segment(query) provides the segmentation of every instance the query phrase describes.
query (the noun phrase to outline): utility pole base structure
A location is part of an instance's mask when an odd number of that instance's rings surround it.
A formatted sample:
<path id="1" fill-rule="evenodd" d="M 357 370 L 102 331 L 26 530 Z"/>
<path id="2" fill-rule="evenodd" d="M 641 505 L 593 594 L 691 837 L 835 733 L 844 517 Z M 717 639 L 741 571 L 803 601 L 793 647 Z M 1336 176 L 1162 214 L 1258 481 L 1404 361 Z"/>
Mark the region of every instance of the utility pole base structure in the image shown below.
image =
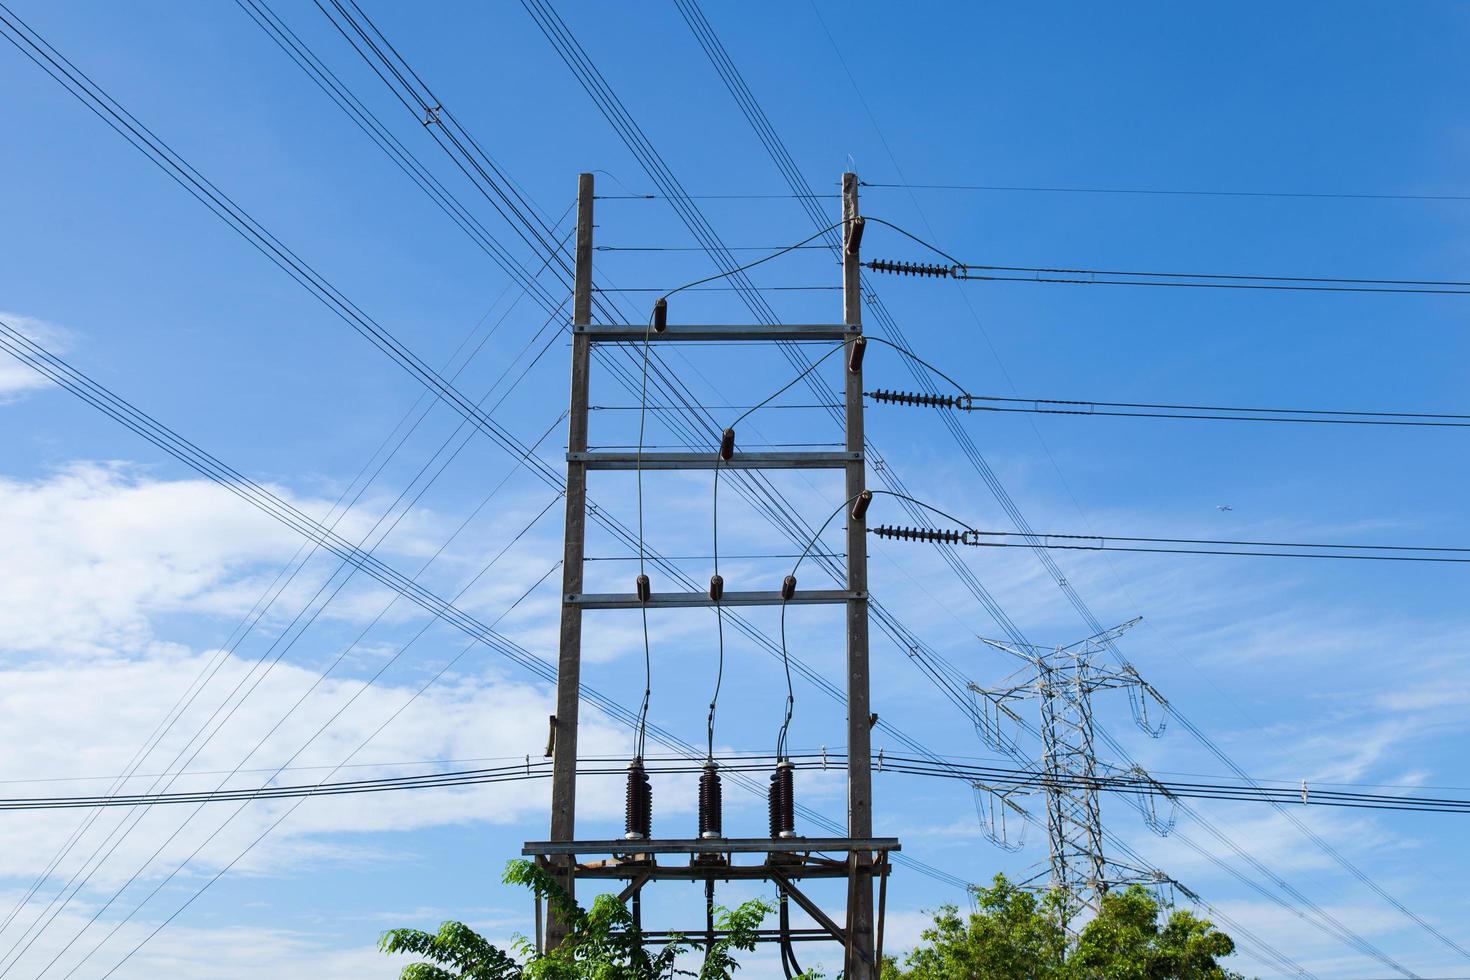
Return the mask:
<path id="1" fill-rule="evenodd" d="M 549 841 L 526 842 L 521 853 L 536 860 L 574 898 L 578 880 L 626 882 L 617 898 L 631 904 L 634 927 L 645 944 L 662 946 L 677 936 L 695 945 L 715 943 L 727 934 L 713 925 L 715 881 L 768 881 L 781 901 L 780 928 L 757 930 L 756 941 L 781 944 L 783 963 L 795 963 L 792 942 L 836 942 L 843 948 L 843 976 L 851 980 L 876 980 L 881 972 L 884 912 L 891 854 L 900 850 L 898 839 L 872 836 L 872 807 L 865 507 L 849 506 L 865 493 L 860 256 L 863 219 L 859 217 L 856 174 L 842 176 L 842 321 L 834 324 L 680 324 L 668 322 L 662 308 L 650 324 L 592 324 L 593 175 L 579 175 L 567 469 L 566 516 L 556 713 L 552 720 L 553 779 Z M 655 839 L 638 833 L 616 839 L 577 840 L 575 820 L 577 747 L 583 614 L 586 610 L 683 608 L 727 606 L 837 605 L 845 608 L 848 783 L 847 837 L 796 837 L 789 826 L 767 838 L 724 838 L 715 832 L 688 839 Z M 778 591 L 769 591 L 653 592 L 643 577 L 635 593 L 587 593 L 584 589 L 588 472 L 635 469 L 640 471 L 818 469 L 843 472 L 846 516 L 846 588 L 797 591 L 792 578 Z M 621 452 L 588 450 L 589 378 L 595 344 L 691 345 L 711 342 L 764 344 L 826 340 L 843 346 L 850 356 L 840 357 L 845 430 L 842 451 L 739 452 L 721 445 L 702 452 Z M 644 929 L 641 919 L 642 890 L 653 881 L 705 882 L 705 923 L 692 928 Z M 833 916 L 802 890 L 807 880 L 846 880 L 846 908 Z M 549 950 L 567 939 L 566 926 L 547 910 L 544 940 L 541 935 L 542 897 L 536 898 L 538 944 Z M 786 911 L 788 899 L 808 915 L 816 927 L 791 928 Z"/>

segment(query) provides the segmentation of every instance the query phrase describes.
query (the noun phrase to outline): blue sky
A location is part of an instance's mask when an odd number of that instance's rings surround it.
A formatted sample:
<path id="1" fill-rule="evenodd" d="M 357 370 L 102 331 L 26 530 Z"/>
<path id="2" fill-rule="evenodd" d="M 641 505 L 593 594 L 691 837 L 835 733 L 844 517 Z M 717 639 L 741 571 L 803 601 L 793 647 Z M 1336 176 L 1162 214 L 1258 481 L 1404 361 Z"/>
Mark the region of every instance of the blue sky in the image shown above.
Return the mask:
<path id="1" fill-rule="evenodd" d="M 813 187 L 831 192 L 847 167 L 867 181 L 1400 195 L 1466 194 L 1465 7 L 1426 2 L 1241 4 L 1227 10 L 978 4 L 907 12 L 891 5 L 708 5 L 707 15 Z M 423 391 L 8 46 L 0 57 L 4 128 L 0 305 L 8 321 L 216 455 L 322 519 Z M 297 551 L 299 540 L 72 397 L 0 365 L 2 777 L 22 796 L 103 790 Z M 486 341 L 458 378 L 471 398 L 522 375 L 494 417 L 558 466 L 568 347 L 527 345 L 546 318 L 232 5 L 18 3 L 15 11 L 429 364 L 452 364 L 466 335 Z M 1463 573 L 1453 566 L 1061 553 L 1064 574 L 1106 624 L 1144 616 L 1122 647 L 1146 678 L 1256 778 L 1463 788 L 1467 674 Z M 1464 298 L 873 280 L 914 347 L 979 395 L 1466 412 Z M 1305 540 L 1467 544 L 1466 462 L 1458 431 L 976 415 L 961 421 L 1032 524 L 1041 530 Z M 497 883 L 502 862 L 545 832 L 543 785 L 305 803 L 113 976 L 395 976 L 396 966 L 370 949 L 382 928 L 462 917 L 498 937 L 530 929 L 528 901 Z M 1388 278 L 1464 278 L 1470 202 L 869 190 L 862 206 L 973 263 Z M 604 195 L 654 189 L 518 4 L 370 5 L 365 9 L 491 155 L 562 232 L 580 170 L 595 170 Z M 335 766 L 465 644 L 434 625 L 369 689 L 363 685 L 425 623 L 377 586 L 351 580 L 198 756 L 182 785 L 213 785 L 211 773 L 282 765 L 350 698 L 358 698 L 292 765 Z M 26 925 L 46 910 L 119 817 L 106 813 L 0 936 L 17 976 L 54 975 L 102 976 L 283 812 L 264 802 L 241 811 L 149 813 L 28 947 Z M 558 9 L 686 188 L 693 194 L 784 195 L 787 189 L 672 5 L 563 3 Z M 423 574 L 441 595 L 459 591 L 553 496 L 478 436 L 469 441 L 377 547 L 380 558 L 410 574 L 452 539 Z M 475 650 L 354 757 L 364 773 L 402 773 L 400 763 L 539 755 L 551 696 L 529 673 Z M 1424 976 L 1462 976 L 1469 965 L 1347 874 L 1280 815 L 1242 803 L 1197 809 L 1271 870 L 1393 958 Z M 1311 810 L 1298 817 L 1382 887 L 1462 944 L 1464 852 L 1455 816 Z M 1377 978 L 1386 967 L 1291 916 L 1190 849 L 1189 842 L 1262 879 L 1188 816 L 1172 838 L 1154 837 L 1124 800 L 1104 799 L 1107 826 L 1125 842 L 1319 977 Z M 905 853 L 973 881 L 1026 872 L 1044 853 L 1034 830 L 1019 853 L 999 851 L 980 832 L 968 787 L 879 776 L 877 828 L 903 837 Z M 999 628 L 930 550 L 874 544 L 873 593 L 978 684 L 997 683 L 1009 668 L 976 641 Z M 1006 516 L 935 416 L 874 407 L 869 434 L 916 495 L 991 528 Z M 554 506 L 465 593 L 464 605 L 540 655 L 554 654 L 556 576 L 506 612 L 560 557 L 559 506 Z M 277 11 L 523 263 L 533 258 L 310 3 Z M 653 624 L 654 721 L 697 743 L 713 678 L 714 629 L 692 613 Z M 875 644 L 875 711 L 940 752 L 994 758 L 968 725 L 890 643 Z M 1033 641 L 1071 642 L 1087 630 L 1032 555 L 983 551 L 961 557 Z M 778 664 L 746 642 L 731 640 L 718 739 L 727 750 L 770 751 L 785 691 Z M 156 773 L 273 644 L 333 569 L 315 558 L 229 655 L 175 736 L 140 772 Z M 431 409 L 339 527 L 361 539 L 458 426 L 445 408 Z M 718 349 L 678 363 L 700 398 L 719 405 L 756 402 L 791 378 L 785 362 Z M 708 552 L 710 480 L 698 476 L 649 482 L 650 541 L 671 554 Z M 779 197 L 698 202 L 730 246 L 781 247 L 813 231 L 796 201 Z M 1135 730 L 1123 695 L 1099 695 L 1097 717 L 1131 754 L 1161 774 L 1224 774 L 1177 722 L 1157 741 Z M 11 911 L 83 817 L 10 819 L 13 845 L 0 862 L 0 911 Z M 635 620 L 608 613 L 589 652 L 588 680 L 627 705 L 641 695 L 642 641 Z M 687 247 L 694 242 L 663 201 L 607 200 L 598 203 L 599 245 Z M 600 251 L 597 269 L 617 289 L 666 289 L 714 271 L 701 252 Z M 964 896 L 906 869 L 893 880 L 889 945 L 912 942 L 926 909 Z M 837 705 L 798 685 L 792 746 L 840 749 L 845 725 Z M 790 547 L 733 495 L 721 495 L 722 549 L 758 554 Z M 741 443 L 832 440 L 816 412 L 768 411 L 741 429 Z M 829 674 L 841 668 L 836 624 L 815 612 L 792 624 L 793 649 Z M 836 286 L 826 253 L 810 251 L 761 267 L 760 286 Z M 767 294 L 783 319 L 821 323 L 838 316 L 839 293 L 821 289 Z M 748 318 L 727 292 L 677 296 L 675 319 L 715 322 Z M 693 827 L 690 785 L 667 778 L 656 786 L 660 830 Z M 611 831 L 621 805 L 615 785 L 586 781 L 583 833 Z M 779 484 L 795 508 L 820 522 L 837 488 L 796 478 Z M 625 754 L 627 732 L 592 716 L 586 752 Z M 803 773 L 803 799 L 840 818 L 839 783 Z M 636 412 L 598 412 L 593 442 L 627 442 Z M 873 257 L 925 258 L 899 236 L 874 227 L 864 245 Z M 253 756 L 245 755 L 344 649 L 342 664 Z M 879 348 L 867 368 L 873 386 L 906 387 L 907 371 Z M 593 494 L 633 522 L 631 484 L 603 478 Z M 764 589 L 784 563 L 748 561 L 724 572 Z M 219 825 L 223 831 L 112 934 L 111 930 Z M 761 811 L 732 794 L 727 826 L 759 828 Z M 673 916 L 689 898 L 673 889 L 649 908 Z M 627 393 L 602 385 L 593 401 L 627 406 Z M 639 317 L 652 293 L 616 294 Z M 632 568 L 607 561 L 597 572 L 617 584 Z M 1278 971 L 1242 956 L 1237 968 L 1267 977 Z"/>

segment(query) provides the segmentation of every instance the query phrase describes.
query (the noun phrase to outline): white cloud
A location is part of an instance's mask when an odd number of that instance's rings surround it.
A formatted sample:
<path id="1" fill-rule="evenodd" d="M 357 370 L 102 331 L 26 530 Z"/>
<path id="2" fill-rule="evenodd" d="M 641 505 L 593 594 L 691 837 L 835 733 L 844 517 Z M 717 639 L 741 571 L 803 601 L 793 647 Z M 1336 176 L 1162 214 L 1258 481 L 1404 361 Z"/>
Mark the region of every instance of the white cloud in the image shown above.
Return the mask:
<path id="1" fill-rule="evenodd" d="M 0 320 L 54 353 L 63 353 L 70 347 L 71 332 L 54 324 L 35 318 L 0 310 Z M 53 382 L 27 365 L 21 362 L 8 353 L 0 353 L 0 404 L 25 392 L 51 386 Z"/>
<path id="2" fill-rule="evenodd" d="M 464 643 L 422 644 L 376 684 L 365 679 L 400 648 L 403 630 L 374 633 L 287 718 L 343 644 L 314 638 L 276 665 L 243 703 L 232 692 L 262 676 L 264 661 L 163 640 L 159 617 L 189 615 L 229 623 L 250 607 L 301 540 L 216 485 L 200 480 L 157 480 L 128 465 L 79 463 L 39 479 L 0 479 L 0 651 L 9 655 L 0 662 L 0 771 L 9 779 L 0 796 L 72 795 L 107 790 L 108 780 L 86 779 L 125 771 L 135 751 L 208 665 L 218 664 L 213 679 L 137 771 L 153 775 L 186 765 L 191 773 L 171 782 L 141 776 L 127 783 L 130 791 L 215 788 L 236 765 L 247 768 L 226 785 L 252 787 L 326 726 L 278 782 L 314 783 L 373 735 L 355 761 L 375 764 L 410 760 L 540 756 L 553 703 L 549 686 L 506 676 L 497 654 L 478 647 L 376 736 L 372 734 Z M 49 899 L 78 871 L 88 880 L 21 967 L 41 967 L 60 942 L 137 871 L 138 879 L 102 917 L 105 930 L 189 857 L 175 884 L 141 909 L 136 923 L 157 922 L 206 877 L 236 861 L 230 874 L 288 876 L 326 864 L 412 861 L 413 831 L 464 824 L 504 824 L 542 814 L 548 801 L 545 780 L 435 790 L 309 799 L 272 829 L 295 801 L 259 801 L 235 814 L 235 804 L 161 806 L 131 815 L 125 807 L 104 810 L 60 863 L 41 894 Z M 355 976 L 392 967 L 374 951 L 341 951 L 285 931 L 170 929 L 120 975 L 227 976 L 268 972 L 280 976 Z M 14 889 L 28 887 L 90 811 L 10 813 L 10 845 L 0 857 L 0 875 Z M 586 780 L 579 794 L 579 810 L 591 820 L 615 821 L 621 808 L 616 780 Z M 518 596 L 528 578 L 508 554 L 503 585 L 482 589 L 475 602 L 496 614 Z M 582 738 L 598 752 L 627 751 L 628 733 L 585 711 Z M 360 591 L 334 615 L 366 620 L 392 595 L 374 588 Z M 437 515 L 424 511 L 393 557 L 415 550 L 419 536 L 439 534 Z M 280 607 L 293 612 L 325 574 L 311 569 Z M 365 534 L 369 518 L 352 515 L 340 528 L 348 538 Z M 276 491 L 309 513 L 326 513 L 328 504 Z M 367 767 L 339 772 L 338 780 L 405 771 Z M 110 852 L 115 830 L 133 825 L 138 825 Z M 137 933 L 129 922 L 107 949 Z M 404 846 L 384 844 L 383 833 L 403 834 Z M 186 938 L 207 942 L 208 954 L 196 953 Z M 11 930 L 41 911 L 33 905 Z"/>
<path id="3" fill-rule="evenodd" d="M 153 639 L 152 619 L 164 613 L 240 616 L 249 610 L 304 539 L 223 488 L 206 480 L 158 480 L 130 464 L 79 462 L 36 480 L 0 479 L 0 568 L 7 585 L 0 593 L 0 651 L 56 656 L 133 656 Z M 365 580 L 346 589 L 326 614 L 336 619 L 367 620 L 378 613 L 393 594 Z M 323 554 L 283 594 L 281 608 L 297 608 L 312 595 L 336 563 Z M 399 533 L 389 542 L 393 556 L 419 549 L 421 537 L 436 535 L 437 516 L 417 514 L 419 530 Z M 373 500 L 350 512 L 335 528 L 348 540 L 359 540 L 372 528 Z M 326 515 L 333 509 L 328 501 L 303 498 L 277 487 L 272 490 L 307 514 Z M 414 607 L 401 602 L 388 621 L 410 614 Z"/>
<path id="4" fill-rule="evenodd" d="M 12 670 L 0 675 L 6 699 L 0 734 L 0 772 L 45 781 L 16 788 L 9 795 L 67 795 L 104 790 L 105 784 L 46 781 L 123 772 L 144 738 L 210 657 L 166 651 L 129 661 Z M 306 784 L 328 777 L 327 768 L 342 761 L 416 692 L 418 685 L 330 678 L 278 728 L 271 730 L 317 678 L 317 670 L 278 663 L 253 695 L 222 725 L 207 722 L 227 690 L 259 664 L 230 657 L 213 684 L 138 769 L 143 775 L 177 771 L 179 757 L 190 758 L 194 732 L 216 732 L 188 766 L 191 773 L 170 783 L 173 790 L 213 789 L 239 764 L 251 770 L 228 781 L 230 787 L 258 786 L 267 776 L 259 769 L 283 764 L 323 726 L 330 724 L 277 782 Z M 540 756 L 552 703 L 551 691 L 504 677 L 490 652 L 481 650 L 463 662 L 468 671 L 428 689 L 353 760 L 361 764 L 416 760 Z M 239 869 L 262 872 L 311 860 L 356 856 L 319 840 L 319 835 L 407 830 L 473 821 L 507 822 L 544 808 L 547 789 L 541 780 L 463 788 L 307 800 Z M 80 821 L 44 813 L 14 814 L 8 825 L 14 845 L 0 855 L 0 876 L 33 876 Z M 262 801 L 250 804 L 200 856 L 196 871 L 220 867 L 294 802 Z M 159 807 L 144 819 L 136 846 L 123 849 L 97 873 L 98 882 L 118 882 L 159 840 L 184 823 L 194 806 Z M 159 860 L 150 875 L 176 863 L 235 810 L 235 804 L 210 804 Z M 620 749 L 628 736 L 593 716 L 584 721 L 584 737 L 592 744 Z M 115 809 L 95 824 L 72 863 L 123 820 L 124 809 Z M 583 806 L 590 814 L 615 811 L 617 801 L 593 789 Z M 388 774 L 388 769 L 351 768 L 332 777 L 340 781 Z M 163 781 L 139 776 L 125 787 L 133 793 L 161 789 Z M 28 738 L 36 730 L 50 733 L 44 741 Z M 331 716 L 356 697 L 334 722 Z"/>

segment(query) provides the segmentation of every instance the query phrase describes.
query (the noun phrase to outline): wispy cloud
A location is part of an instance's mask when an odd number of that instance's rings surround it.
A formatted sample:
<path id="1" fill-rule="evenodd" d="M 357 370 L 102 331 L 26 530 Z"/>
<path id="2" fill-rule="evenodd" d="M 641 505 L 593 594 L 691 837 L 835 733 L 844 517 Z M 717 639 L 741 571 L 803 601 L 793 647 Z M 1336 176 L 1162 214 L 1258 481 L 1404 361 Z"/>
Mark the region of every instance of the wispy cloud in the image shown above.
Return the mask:
<path id="1" fill-rule="evenodd" d="M 73 336 L 71 331 L 45 320 L 0 310 L 0 320 L 19 332 L 29 337 L 55 353 L 65 353 L 70 347 Z M 26 392 L 51 386 L 53 382 L 27 365 L 17 360 L 8 353 L 0 353 L 0 403 L 15 398 Z"/>

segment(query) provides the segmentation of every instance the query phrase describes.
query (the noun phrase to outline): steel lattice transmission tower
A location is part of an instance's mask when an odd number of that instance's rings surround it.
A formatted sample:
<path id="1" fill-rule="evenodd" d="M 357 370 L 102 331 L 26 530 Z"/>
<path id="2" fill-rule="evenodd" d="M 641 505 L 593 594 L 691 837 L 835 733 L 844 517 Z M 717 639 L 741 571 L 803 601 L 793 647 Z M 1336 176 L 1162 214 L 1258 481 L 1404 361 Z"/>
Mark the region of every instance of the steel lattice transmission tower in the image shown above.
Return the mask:
<path id="1" fill-rule="evenodd" d="M 985 643 L 1025 663 L 1003 686 L 990 688 L 969 684 L 970 691 L 986 700 L 999 713 L 1015 716 L 1010 703 L 1033 698 L 1039 702 L 1042 755 L 1037 775 L 1046 799 L 1050 886 L 1059 887 L 1085 904 L 1095 904 L 1096 897 L 1113 885 L 1134 882 L 1157 882 L 1159 875 L 1109 860 L 1104 853 L 1099 794 L 1100 779 L 1093 740 L 1092 693 L 1103 690 L 1133 688 L 1136 693 L 1148 690 L 1137 674 L 1127 668 L 1113 669 L 1098 662 L 1109 643 L 1140 621 L 1135 619 L 1070 645 L 1053 647 L 985 639 Z M 1029 880 L 1033 882 L 1047 873 L 1043 871 Z"/>

